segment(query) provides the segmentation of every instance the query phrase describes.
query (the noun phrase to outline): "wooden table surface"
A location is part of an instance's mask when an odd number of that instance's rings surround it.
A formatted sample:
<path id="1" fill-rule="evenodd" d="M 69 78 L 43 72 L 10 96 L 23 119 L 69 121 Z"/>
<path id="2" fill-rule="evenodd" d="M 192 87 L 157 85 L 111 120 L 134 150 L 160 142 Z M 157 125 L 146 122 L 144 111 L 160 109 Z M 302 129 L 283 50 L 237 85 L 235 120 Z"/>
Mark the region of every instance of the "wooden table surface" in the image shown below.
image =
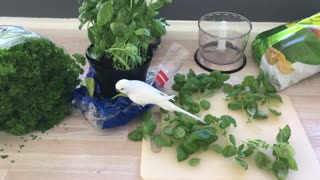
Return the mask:
<path id="1" fill-rule="evenodd" d="M 68 117 L 61 123 L 52 129 L 44 133 L 35 132 L 24 136 L 14 136 L 3 133 L 0 133 L 0 149 L 4 149 L 0 154 L 5 154 L 10 156 L 5 159 L 0 159 L 0 180 L 20 180 L 24 179 L 31 180 L 43 179 L 47 180 L 90 179 L 140 179 L 139 175 L 140 171 L 140 163 L 141 143 L 129 142 L 126 135 L 142 122 L 138 118 L 132 121 L 127 125 L 118 128 L 101 130 L 94 127 L 82 117 L 81 113 L 74 113 L 72 116 Z M 0 25 L 17 25 L 22 26 L 50 39 L 66 49 L 70 54 L 77 53 L 84 53 L 89 44 L 85 30 L 80 31 L 77 27 L 79 23 L 77 19 L 50 19 L 28 18 L 16 18 L 0 17 Z M 285 94 L 289 95 L 306 132 L 319 161 L 320 159 L 320 75 L 319 73 L 298 83 L 284 90 Z M 189 68 L 193 68 L 197 72 L 205 72 L 197 66 L 193 59 L 193 55 L 198 47 L 197 23 L 193 21 L 168 21 L 171 25 L 168 29 L 167 35 L 162 38 L 162 43 L 156 51 L 153 58 L 153 65 L 159 63 L 171 43 L 176 42 L 180 43 L 190 51 L 190 56 L 185 64 L 180 70 L 181 74 L 187 72 Z M 245 75 L 256 75 L 258 72 L 258 65 L 253 59 L 251 53 L 251 42 L 256 35 L 265 30 L 270 29 L 282 23 L 263 23 L 253 23 L 253 28 L 248 45 L 245 52 L 248 62 L 244 69 L 239 72 L 232 74 L 230 81 L 232 83 L 240 82 Z"/>

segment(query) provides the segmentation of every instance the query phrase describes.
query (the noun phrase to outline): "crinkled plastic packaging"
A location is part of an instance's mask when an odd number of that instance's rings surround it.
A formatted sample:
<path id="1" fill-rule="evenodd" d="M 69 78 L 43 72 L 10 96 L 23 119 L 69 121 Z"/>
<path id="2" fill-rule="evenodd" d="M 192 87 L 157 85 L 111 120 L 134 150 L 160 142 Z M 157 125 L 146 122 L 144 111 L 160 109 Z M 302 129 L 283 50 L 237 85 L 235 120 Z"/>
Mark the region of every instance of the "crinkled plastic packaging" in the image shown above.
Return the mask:
<path id="1" fill-rule="evenodd" d="M 103 98 L 99 97 L 99 86 L 96 82 L 94 76 L 94 72 L 91 67 L 90 68 L 86 78 L 82 82 L 81 86 L 75 90 L 73 96 L 73 103 L 76 108 L 81 110 L 81 111 L 87 120 L 96 127 L 103 129 L 107 128 L 111 128 L 127 124 L 127 123 L 140 114 L 146 111 L 152 107 L 152 105 L 140 106 L 132 102 L 128 97 L 120 95 L 116 96 L 113 98 Z"/>
<path id="2" fill-rule="evenodd" d="M 252 44 L 252 52 L 255 59 L 260 64 L 260 68 L 270 76 L 270 81 L 278 91 L 280 91 L 320 71 L 320 13 L 317 14 L 305 19 L 285 24 L 261 33 L 255 39 Z"/>
<path id="3" fill-rule="evenodd" d="M 7 49 L 14 46 L 25 43 L 27 41 L 33 38 L 40 38 L 40 36 L 30 31 L 23 28 L 24 27 L 17 26 L 1 25 L 0 28 L 0 49 Z"/>

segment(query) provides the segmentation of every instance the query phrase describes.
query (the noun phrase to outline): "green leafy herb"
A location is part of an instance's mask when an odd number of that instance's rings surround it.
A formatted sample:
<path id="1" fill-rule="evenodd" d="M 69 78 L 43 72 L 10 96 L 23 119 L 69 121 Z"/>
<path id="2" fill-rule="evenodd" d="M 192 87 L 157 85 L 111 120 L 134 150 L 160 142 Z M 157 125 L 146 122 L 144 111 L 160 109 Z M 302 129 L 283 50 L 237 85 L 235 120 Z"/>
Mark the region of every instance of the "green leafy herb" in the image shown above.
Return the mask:
<path id="1" fill-rule="evenodd" d="M 4 159 L 8 158 L 8 155 L 2 155 L 0 156 L 3 160 Z"/>
<path id="2" fill-rule="evenodd" d="M 286 126 L 282 129 L 279 130 L 279 133 L 278 133 L 276 138 L 278 143 L 288 143 L 288 141 L 291 135 L 291 130 L 288 125 Z"/>
<path id="3" fill-rule="evenodd" d="M 189 165 L 194 166 L 198 166 L 199 165 L 201 160 L 198 158 L 192 158 L 188 161 Z"/>
<path id="4" fill-rule="evenodd" d="M 182 127 L 177 127 L 174 131 L 174 137 L 177 138 L 183 138 L 185 136 L 186 132 Z"/>
<path id="5" fill-rule="evenodd" d="M 83 71 L 80 65 L 85 63 L 84 57 L 76 54 L 75 59 L 66 54 L 64 49 L 58 47 L 53 43 L 45 39 L 38 38 L 36 39 L 31 39 L 24 43 L 12 47 L 8 49 L 0 49 L 0 100 L 1 104 L 0 113 L 0 130 L 8 132 L 17 135 L 29 133 L 35 130 L 45 131 L 57 124 L 70 112 L 70 98 L 76 86 L 80 83 L 79 76 Z"/>
<path id="6" fill-rule="evenodd" d="M 200 102 L 200 106 L 205 110 L 206 110 L 210 109 L 211 105 L 211 103 L 209 101 L 205 100 L 201 100 Z"/>
<path id="7" fill-rule="evenodd" d="M 128 134 L 128 138 L 133 141 L 141 141 L 143 138 L 144 137 L 143 132 L 144 131 L 140 130 L 142 128 L 137 128 L 137 129 L 133 131 Z"/>
<path id="8" fill-rule="evenodd" d="M 166 139 L 162 136 L 161 135 L 157 135 L 153 137 L 155 138 L 153 139 L 156 144 L 160 146 L 164 146 L 167 147 L 171 146 L 171 143 Z"/>
<path id="9" fill-rule="evenodd" d="M 298 165 L 294 158 L 295 151 L 289 142 L 291 131 L 288 125 L 281 129 L 276 137 L 277 142 L 272 145 L 260 139 L 241 141 L 237 140 L 235 135 L 228 133 L 229 128 L 237 128 L 237 121 L 232 117 L 228 115 L 224 115 L 217 117 L 210 114 L 205 115 L 203 123 L 177 112 L 171 113 L 164 110 L 165 116 L 162 126 L 163 135 L 153 135 L 154 130 L 150 133 L 146 133 L 143 129 L 149 129 L 150 123 L 154 127 L 150 114 L 144 115 L 144 124 L 135 130 L 141 132 L 141 138 L 150 136 L 157 145 L 164 147 L 175 147 L 177 160 L 179 162 L 186 160 L 194 153 L 206 151 L 210 149 L 226 158 L 234 159 L 245 171 L 249 168 L 244 159 L 252 155 L 258 168 L 268 171 L 272 171 L 275 176 L 279 179 L 285 179 L 290 170 L 298 170 Z M 243 83 L 235 86 L 229 86 L 223 83 L 230 77 L 218 72 L 213 72 L 208 75 L 204 73 L 198 75 L 190 69 L 187 75 L 177 74 L 174 78 L 175 83 L 172 87 L 177 89 L 178 93 L 177 100 L 179 105 L 193 112 L 192 107 L 197 105 L 203 107 L 203 101 L 197 102 L 197 96 L 201 96 L 209 90 L 217 90 L 223 87 L 224 91 L 230 93 L 229 95 L 233 96 L 242 91 L 244 87 L 250 91 L 242 92 L 251 99 L 249 104 L 245 106 L 243 104 L 245 100 L 230 102 L 228 106 L 231 109 L 240 109 L 244 110 L 252 117 L 263 119 L 267 117 L 267 114 L 259 109 L 257 102 L 250 102 L 256 100 L 268 104 L 269 99 L 263 99 L 263 97 L 271 97 L 276 100 L 282 100 L 275 94 L 275 90 L 266 83 L 267 78 L 262 73 L 256 79 L 252 76 L 246 77 Z M 188 162 L 191 166 L 195 166 L 199 164 L 200 158 L 191 158 Z M 262 80 L 261 85 L 268 88 L 265 89 L 266 93 L 259 94 L 261 90 L 258 81 Z M 272 150 L 273 159 L 267 154 L 268 150 Z M 250 88 L 255 91 L 251 92 Z M 278 113 L 272 112 L 276 115 Z"/>
<path id="10" fill-rule="evenodd" d="M 158 10 L 166 4 L 171 2 L 171 0 L 163 0 L 147 2 L 146 0 L 80 0 L 81 6 L 79 9 L 79 18 L 80 22 L 79 29 L 83 29 L 83 26 L 87 25 L 88 38 L 93 46 L 89 50 L 87 54 L 90 57 L 96 60 L 102 60 L 105 55 L 111 59 L 112 59 L 112 64 L 115 69 L 126 70 L 134 69 L 146 61 L 148 47 L 151 41 L 164 35 L 166 32 L 165 26 L 167 25 L 165 18 L 155 18 L 159 14 Z"/>
<path id="11" fill-rule="evenodd" d="M 178 162 L 180 162 L 187 159 L 188 158 L 188 154 L 184 145 L 182 144 L 180 144 L 176 149 L 177 154 L 177 158 Z"/>
<path id="12" fill-rule="evenodd" d="M 268 108 L 270 112 L 276 116 L 280 116 L 281 114 L 281 112 L 279 112 L 273 109 L 269 108 Z"/>
<path id="13" fill-rule="evenodd" d="M 226 100 L 228 100 L 228 108 L 232 110 L 243 110 L 246 121 L 249 123 L 254 119 L 264 119 L 268 118 L 267 113 L 261 110 L 258 103 L 262 105 L 267 105 L 270 112 L 276 116 L 280 116 L 281 113 L 270 107 L 274 105 L 272 102 L 275 100 L 281 102 L 282 102 L 281 98 L 278 94 L 277 96 L 275 88 L 269 83 L 269 78 L 268 74 L 265 74 L 261 69 L 258 77 L 250 76 L 246 76 L 241 84 L 239 84 L 232 86 L 229 84 L 224 84 L 223 90 L 227 95 Z M 247 113 L 249 116 L 248 118 Z"/>
<path id="14" fill-rule="evenodd" d="M 206 110 L 210 109 L 211 103 L 204 99 L 199 102 L 197 102 L 193 96 L 196 94 L 199 94 L 205 98 L 209 98 L 214 94 L 215 90 L 222 88 L 224 82 L 230 78 L 230 76 L 226 74 L 223 74 L 217 71 L 212 72 L 209 74 L 202 73 L 197 75 L 191 68 L 186 76 L 178 73 L 174 77 L 174 84 L 172 85 L 172 89 L 179 92 L 178 94 L 179 104 L 182 106 L 187 108 L 190 112 L 195 114 L 200 112 L 200 107 Z"/>
<path id="15" fill-rule="evenodd" d="M 264 153 L 260 151 L 258 151 L 255 157 L 255 161 L 257 166 L 262 169 L 270 170 L 272 167 L 272 162 L 270 158 Z"/>

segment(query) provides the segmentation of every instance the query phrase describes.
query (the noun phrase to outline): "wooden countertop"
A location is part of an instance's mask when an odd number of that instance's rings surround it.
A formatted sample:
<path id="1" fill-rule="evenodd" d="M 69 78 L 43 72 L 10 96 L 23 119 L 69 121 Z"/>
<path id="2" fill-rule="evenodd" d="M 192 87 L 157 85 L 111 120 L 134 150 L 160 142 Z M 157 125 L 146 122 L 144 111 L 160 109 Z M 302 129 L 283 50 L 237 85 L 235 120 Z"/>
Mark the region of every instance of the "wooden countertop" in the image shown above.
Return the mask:
<path id="1" fill-rule="evenodd" d="M 0 180 L 17 180 L 26 179 L 34 180 L 38 179 L 55 180 L 75 179 L 79 180 L 86 179 L 140 179 L 140 162 L 141 144 L 133 142 L 127 140 L 127 133 L 132 131 L 137 125 L 141 123 L 138 119 L 131 121 L 128 125 L 112 129 L 101 130 L 94 127 L 82 117 L 81 113 L 75 113 L 60 124 L 52 129 L 43 134 L 35 132 L 31 134 L 20 137 L 9 135 L 4 133 L 0 133 L 0 148 L 4 150 L 0 153 L 9 155 L 8 159 L 0 159 Z M 84 53 L 89 43 L 85 30 L 80 31 L 77 27 L 79 23 L 77 19 L 17 18 L 0 17 L 0 25 L 17 25 L 22 26 L 48 38 L 65 48 L 70 54 L 77 53 Z M 284 91 L 291 99 L 319 161 L 320 159 L 320 73 L 308 78 L 289 88 Z M 165 53 L 169 46 L 174 41 L 180 43 L 188 49 L 192 55 L 179 72 L 186 73 L 189 68 L 193 68 L 197 73 L 204 71 L 197 66 L 193 59 L 193 55 L 198 47 L 197 22 L 191 21 L 168 21 L 171 25 L 166 36 L 162 38 L 162 42 L 160 46 L 156 51 L 154 55 L 153 64 L 157 64 Z M 256 75 L 258 72 L 258 64 L 252 59 L 250 43 L 259 32 L 270 29 L 283 23 L 261 23 L 253 23 L 253 28 L 248 45 L 245 52 L 248 62 L 244 69 L 231 75 L 230 82 L 240 82 L 245 75 Z M 37 136 L 34 140 L 30 135 Z"/>

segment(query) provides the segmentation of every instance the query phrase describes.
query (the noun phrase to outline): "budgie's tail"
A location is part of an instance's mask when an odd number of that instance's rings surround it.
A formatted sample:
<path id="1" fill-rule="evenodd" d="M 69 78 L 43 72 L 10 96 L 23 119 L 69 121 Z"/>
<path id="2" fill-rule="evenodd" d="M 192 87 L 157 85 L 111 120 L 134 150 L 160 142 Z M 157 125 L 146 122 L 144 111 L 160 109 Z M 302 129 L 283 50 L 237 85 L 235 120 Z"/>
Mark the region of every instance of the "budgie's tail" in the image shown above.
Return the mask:
<path id="1" fill-rule="evenodd" d="M 203 119 L 200 118 L 180 108 L 169 101 L 167 101 L 167 102 L 159 104 L 158 105 L 162 108 L 169 111 L 175 111 L 180 112 L 193 118 L 199 121 L 204 122 Z"/>

